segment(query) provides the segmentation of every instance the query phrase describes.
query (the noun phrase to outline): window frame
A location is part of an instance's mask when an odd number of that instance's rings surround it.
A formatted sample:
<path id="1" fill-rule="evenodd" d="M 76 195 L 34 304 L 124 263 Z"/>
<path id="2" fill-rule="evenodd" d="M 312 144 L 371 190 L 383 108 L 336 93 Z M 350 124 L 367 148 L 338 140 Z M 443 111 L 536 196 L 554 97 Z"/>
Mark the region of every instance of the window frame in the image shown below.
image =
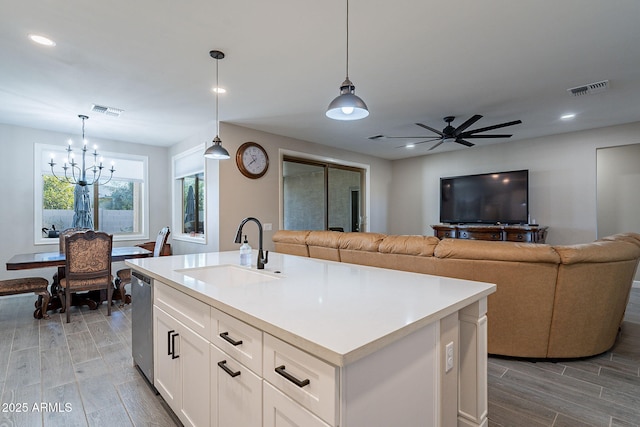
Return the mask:
<path id="1" fill-rule="evenodd" d="M 176 154 L 172 158 L 171 162 L 172 198 L 172 239 L 176 240 L 205 245 L 207 244 L 208 225 L 207 220 L 207 199 L 208 187 L 206 165 L 206 159 L 203 154 L 206 149 L 205 144 L 201 144 Z M 204 234 L 193 236 L 182 231 L 184 222 L 183 201 L 183 189 L 182 184 L 183 178 L 195 175 L 202 174 L 204 187 L 203 203 L 203 207 Z M 177 164 L 181 161 L 186 162 L 192 162 L 188 172 L 178 172 Z"/>
<path id="2" fill-rule="evenodd" d="M 52 175 L 49 167 L 48 172 L 42 163 L 44 154 L 53 153 L 66 156 L 65 145 L 57 145 L 36 143 L 34 149 L 34 245 L 45 245 L 58 244 L 60 239 L 54 238 L 45 238 L 42 232 L 43 204 L 43 184 L 42 173 Z M 143 168 L 141 185 L 142 193 L 142 202 L 140 218 L 140 231 L 136 233 L 119 234 L 113 233 L 113 241 L 124 241 L 145 240 L 149 238 L 149 213 L 148 156 L 120 153 L 108 152 L 101 150 L 101 155 L 109 161 L 114 160 L 116 169 L 116 176 L 119 180 L 128 178 L 118 176 L 118 160 L 138 162 L 141 162 Z"/>

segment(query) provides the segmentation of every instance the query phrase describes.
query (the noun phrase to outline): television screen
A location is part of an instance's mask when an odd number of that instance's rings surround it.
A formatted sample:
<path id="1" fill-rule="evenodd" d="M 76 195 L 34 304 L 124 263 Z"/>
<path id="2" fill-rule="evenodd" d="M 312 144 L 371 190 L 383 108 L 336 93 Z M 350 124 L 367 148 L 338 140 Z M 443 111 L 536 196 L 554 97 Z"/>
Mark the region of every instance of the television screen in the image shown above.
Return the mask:
<path id="1" fill-rule="evenodd" d="M 443 178 L 441 180 L 440 222 L 447 223 L 528 224 L 528 170 L 514 171 Z"/>

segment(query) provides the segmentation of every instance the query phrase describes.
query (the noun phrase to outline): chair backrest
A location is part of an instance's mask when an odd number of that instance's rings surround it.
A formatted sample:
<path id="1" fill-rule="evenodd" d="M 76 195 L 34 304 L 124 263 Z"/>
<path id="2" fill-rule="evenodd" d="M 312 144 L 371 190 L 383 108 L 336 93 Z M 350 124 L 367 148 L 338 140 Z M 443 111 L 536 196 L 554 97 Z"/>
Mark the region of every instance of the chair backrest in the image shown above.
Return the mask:
<path id="1" fill-rule="evenodd" d="M 108 285 L 111 280 L 111 269 L 112 235 L 102 232 L 94 232 L 92 229 L 85 232 L 75 233 L 65 238 L 66 269 L 65 274 L 71 288 L 75 285 L 83 287 L 92 286 Z"/>
<path id="2" fill-rule="evenodd" d="M 154 258 L 160 256 L 162 249 L 166 243 L 170 232 L 168 225 L 167 227 L 162 228 L 158 234 L 155 244 L 153 254 Z"/>
<path id="3" fill-rule="evenodd" d="M 84 232 L 91 229 L 88 228 L 76 227 L 72 228 L 68 228 L 64 230 L 59 233 L 59 252 L 61 253 L 65 253 L 65 239 L 72 234 L 76 233 L 77 232 Z"/>

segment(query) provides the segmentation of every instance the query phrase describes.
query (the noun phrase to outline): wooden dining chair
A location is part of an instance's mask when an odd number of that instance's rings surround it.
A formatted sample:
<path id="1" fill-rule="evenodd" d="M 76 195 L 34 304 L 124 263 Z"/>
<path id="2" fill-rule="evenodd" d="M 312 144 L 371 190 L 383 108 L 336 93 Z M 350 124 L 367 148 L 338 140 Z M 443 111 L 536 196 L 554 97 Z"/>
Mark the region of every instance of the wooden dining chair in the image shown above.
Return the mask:
<path id="1" fill-rule="evenodd" d="M 113 236 L 104 232 L 89 231 L 71 234 L 65 238 L 65 277 L 60 280 L 60 285 L 64 290 L 63 296 L 67 323 L 70 323 L 70 316 L 71 294 L 80 291 L 107 289 L 108 316 L 111 316 L 111 309 L 113 290 L 111 271 L 112 244 Z"/>
<path id="2" fill-rule="evenodd" d="M 126 285 L 131 283 L 131 268 L 128 268 L 117 270 L 116 287 L 118 290 L 121 297 L 121 302 L 120 307 L 124 307 L 126 303 L 125 286 Z M 153 256 L 156 257 L 161 256 L 163 249 L 167 242 L 170 231 L 168 226 L 161 229 L 157 236 L 153 251 Z"/>

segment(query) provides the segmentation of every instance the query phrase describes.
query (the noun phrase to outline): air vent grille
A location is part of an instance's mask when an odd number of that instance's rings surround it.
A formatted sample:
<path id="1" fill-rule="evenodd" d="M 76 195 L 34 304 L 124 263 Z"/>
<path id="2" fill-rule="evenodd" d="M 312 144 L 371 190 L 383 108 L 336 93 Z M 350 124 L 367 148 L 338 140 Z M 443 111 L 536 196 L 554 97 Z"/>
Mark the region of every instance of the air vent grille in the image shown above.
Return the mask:
<path id="1" fill-rule="evenodd" d="M 581 86 L 568 89 L 567 90 L 571 96 L 575 96 L 590 95 L 602 92 L 608 89 L 609 85 L 609 80 L 605 80 L 596 82 Z"/>
<path id="2" fill-rule="evenodd" d="M 114 117 L 120 117 L 120 115 L 125 111 L 122 109 L 98 105 L 94 104 L 95 105 L 92 105 L 91 111 L 94 112 L 103 114 Z"/>

